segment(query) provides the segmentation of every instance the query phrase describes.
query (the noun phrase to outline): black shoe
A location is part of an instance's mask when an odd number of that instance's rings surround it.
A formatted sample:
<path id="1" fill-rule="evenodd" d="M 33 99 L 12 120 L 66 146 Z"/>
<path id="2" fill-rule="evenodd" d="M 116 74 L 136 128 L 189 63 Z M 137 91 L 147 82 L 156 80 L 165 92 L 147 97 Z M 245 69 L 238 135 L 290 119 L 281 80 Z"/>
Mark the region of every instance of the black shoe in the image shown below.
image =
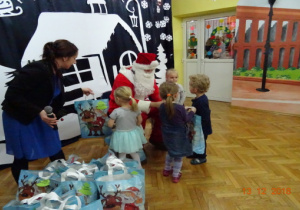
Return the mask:
<path id="1" fill-rule="evenodd" d="M 207 161 L 207 159 L 206 158 L 202 159 L 196 158 L 194 159 L 193 159 L 189 162 L 193 165 L 196 165 L 200 164 L 208 162 Z"/>
<path id="2" fill-rule="evenodd" d="M 190 159 L 197 158 L 199 155 L 197 153 L 193 153 L 192 155 L 188 156 L 186 157 Z"/>

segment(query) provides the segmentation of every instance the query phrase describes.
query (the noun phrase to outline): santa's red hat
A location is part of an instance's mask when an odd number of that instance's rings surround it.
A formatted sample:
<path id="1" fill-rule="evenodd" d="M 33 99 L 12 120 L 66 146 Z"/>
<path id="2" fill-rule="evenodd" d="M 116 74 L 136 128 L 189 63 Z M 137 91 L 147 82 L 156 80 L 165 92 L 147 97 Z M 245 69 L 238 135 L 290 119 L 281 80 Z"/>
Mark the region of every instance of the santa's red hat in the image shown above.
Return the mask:
<path id="1" fill-rule="evenodd" d="M 159 64 L 157 60 L 156 59 L 156 54 L 152 53 L 139 53 L 136 60 L 134 61 L 132 66 L 134 70 L 145 70 L 156 69 L 156 68 Z"/>

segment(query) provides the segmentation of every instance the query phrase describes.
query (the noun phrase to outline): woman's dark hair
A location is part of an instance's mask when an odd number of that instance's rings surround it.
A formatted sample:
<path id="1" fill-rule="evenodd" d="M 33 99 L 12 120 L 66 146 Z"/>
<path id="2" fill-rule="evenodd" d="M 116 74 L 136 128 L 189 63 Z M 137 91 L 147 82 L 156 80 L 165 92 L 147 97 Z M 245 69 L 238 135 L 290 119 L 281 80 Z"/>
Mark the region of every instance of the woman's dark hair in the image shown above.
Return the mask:
<path id="1" fill-rule="evenodd" d="M 57 67 L 55 61 L 56 58 L 69 57 L 71 57 L 77 54 L 78 52 L 78 48 L 72 43 L 67 40 L 61 39 L 60 39 L 53 42 L 49 42 L 44 45 L 42 59 L 45 60 L 50 63 L 50 64 L 54 69 L 58 76 L 61 76 L 61 72 L 59 71 L 57 71 Z"/>

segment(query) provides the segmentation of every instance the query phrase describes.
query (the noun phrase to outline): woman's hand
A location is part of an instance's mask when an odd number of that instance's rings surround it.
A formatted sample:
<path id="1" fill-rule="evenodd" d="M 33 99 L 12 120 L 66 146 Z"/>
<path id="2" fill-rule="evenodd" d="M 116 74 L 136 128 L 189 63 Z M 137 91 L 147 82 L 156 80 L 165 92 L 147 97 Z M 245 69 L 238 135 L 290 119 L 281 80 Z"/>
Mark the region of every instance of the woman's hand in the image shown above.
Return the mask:
<path id="1" fill-rule="evenodd" d="M 42 110 L 39 114 L 43 122 L 44 122 L 52 128 L 54 128 L 54 125 L 57 125 L 57 119 L 55 114 L 53 112 L 54 118 L 52 118 L 48 117 L 47 112 L 46 114 L 45 110 Z"/>
<path id="2" fill-rule="evenodd" d="M 87 96 L 91 95 L 90 94 L 94 95 L 93 89 L 92 91 L 90 88 L 82 88 L 83 93 Z"/>

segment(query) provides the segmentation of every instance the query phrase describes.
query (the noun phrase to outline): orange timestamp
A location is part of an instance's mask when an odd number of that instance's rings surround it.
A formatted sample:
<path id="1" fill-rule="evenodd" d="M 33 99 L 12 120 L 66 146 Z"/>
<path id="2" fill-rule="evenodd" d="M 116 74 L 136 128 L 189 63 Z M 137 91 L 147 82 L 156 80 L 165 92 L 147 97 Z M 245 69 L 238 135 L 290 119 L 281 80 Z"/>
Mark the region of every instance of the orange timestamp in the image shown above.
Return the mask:
<path id="1" fill-rule="evenodd" d="M 271 188 L 271 191 L 266 188 L 257 188 L 256 191 L 251 188 L 243 188 L 243 194 L 246 195 L 252 195 L 253 191 L 258 193 L 255 194 L 262 195 L 290 195 L 292 192 L 291 188 L 290 188 L 275 187 Z"/>

